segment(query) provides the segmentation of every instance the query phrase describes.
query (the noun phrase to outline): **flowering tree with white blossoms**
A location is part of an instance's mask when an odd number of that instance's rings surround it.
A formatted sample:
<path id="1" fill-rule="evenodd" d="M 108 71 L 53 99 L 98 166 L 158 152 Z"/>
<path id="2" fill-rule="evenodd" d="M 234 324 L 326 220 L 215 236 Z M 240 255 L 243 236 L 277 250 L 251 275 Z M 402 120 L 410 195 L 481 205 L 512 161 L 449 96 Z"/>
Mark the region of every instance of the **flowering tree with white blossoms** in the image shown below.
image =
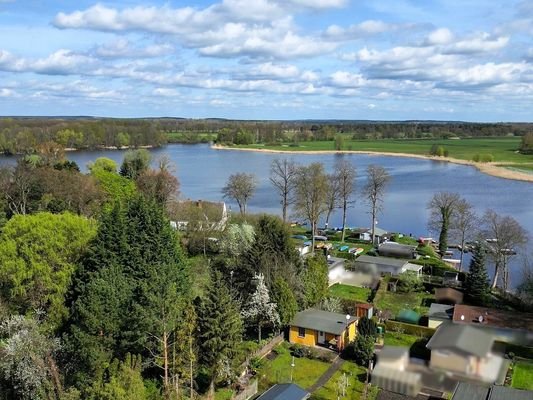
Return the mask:
<path id="1" fill-rule="evenodd" d="M 256 290 L 250 297 L 244 308 L 241 312 L 242 317 L 251 323 L 257 325 L 258 331 L 258 341 L 261 341 L 261 331 L 263 326 L 270 325 L 275 327 L 280 325 L 280 320 L 276 305 L 275 303 L 271 302 L 268 289 L 265 284 L 263 274 L 259 273 L 254 276 L 253 280 L 256 286 Z"/>

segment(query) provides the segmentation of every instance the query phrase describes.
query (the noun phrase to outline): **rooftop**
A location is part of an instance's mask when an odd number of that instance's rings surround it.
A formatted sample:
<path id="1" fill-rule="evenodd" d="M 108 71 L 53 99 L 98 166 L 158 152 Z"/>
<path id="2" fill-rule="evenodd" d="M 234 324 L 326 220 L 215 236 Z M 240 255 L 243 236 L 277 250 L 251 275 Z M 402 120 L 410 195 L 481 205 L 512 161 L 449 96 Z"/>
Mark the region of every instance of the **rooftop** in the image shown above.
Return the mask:
<path id="1" fill-rule="evenodd" d="M 351 315 L 349 320 L 346 319 L 346 314 L 335 313 L 316 309 L 307 309 L 296 314 L 291 323 L 292 327 L 293 326 L 321 331 L 338 335 L 342 334 L 346 328 L 347 324 L 355 322 L 358 318 Z"/>
<path id="2" fill-rule="evenodd" d="M 451 288 L 445 287 L 447 288 L 435 288 L 435 297 L 437 302 L 441 303 L 445 301 L 455 303 L 453 304 L 458 304 L 462 303 L 464 295 L 461 291 Z"/>
<path id="3" fill-rule="evenodd" d="M 259 400 L 302 400 L 310 398 L 310 393 L 303 389 L 299 386 L 290 382 L 285 384 L 277 384 L 273 386 L 256 399 Z"/>
<path id="4" fill-rule="evenodd" d="M 429 310 L 428 316 L 432 319 L 442 320 L 446 321 L 447 320 L 451 320 L 453 316 L 454 306 L 445 304 L 432 303 Z"/>
<path id="5" fill-rule="evenodd" d="M 409 348 L 402 346 L 393 346 L 385 345 L 378 354 L 378 361 L 383 360 L 397 360 L 402 358 L 406 356 L 409 357 Z"/>
<path id="6" fill-rule="evenodd" d="M 486 356 L 491 350 L 494 343 L 494 339 L 492 335 L 480 329 L 467 325 L 448 323 L 444 323 L 439 326 L 436 332 L 431 338 L 426 346 L 429 350 L 450 350 L 467 354 L 471 354 L 480 357 Z"/>
<path id="7" fill-rule="evenodd" d="M 481 307 L 462 305 L 456 305 L 453 316 L 453 321 L 457 323 L 474 324 L 481 326 L 487 326 L 492 327 L 518 330 L 533 331 L 533 313 L 525 313 Z"/>
<path id="8" fill-rule="evenodd" d="M 495 386 L 487 387 L 471 383 L 463 382 L 459 382 L 453 394 L 452 400 L 529 400 L 533 399 L 533 391 L 522 390 L 501 386 Z"/>
<path id="9" fill-rule="evenodd" d="M 361 263 L 378 264 L 391 266 L 399 268 L 403 267 L 403 266 L 409 262 L 406 260 L 399 259 L 387 257 L 378 256 L 374 257 L 373 256 L 361 255 L 356 260 L 357 263 Z"/>

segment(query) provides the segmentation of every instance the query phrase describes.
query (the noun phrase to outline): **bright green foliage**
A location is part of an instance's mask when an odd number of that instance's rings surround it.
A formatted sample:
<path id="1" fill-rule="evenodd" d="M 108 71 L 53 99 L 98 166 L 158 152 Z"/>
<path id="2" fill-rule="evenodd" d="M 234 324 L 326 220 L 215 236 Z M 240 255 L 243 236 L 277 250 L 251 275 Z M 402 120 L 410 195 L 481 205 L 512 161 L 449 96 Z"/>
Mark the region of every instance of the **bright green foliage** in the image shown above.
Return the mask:
<path id="1" fill-rule="evenodd" d="M 99 157 L 93 162 L 95 163 L 90 163 L 88 167 L 92 174 L 93 173 L 102 170 L 109 172 L 117 172 L 117 168 L 118 168 L 117 164 L 114 160 L 104 157 Z"/>
<path id="2" fill-rule="evenodd" d="M 204 300 L 199 303 L 197 308 L 198 320 L 198 331 L 200 350 L 200 362 L 209 370 L 212 388 L 224 366 L 223 364 L 234 357 L 238 350 L 238 344 L 242 341 L 243 325 L 238 306 L 231 296 L 230 291 L 222 279 L 220 273 L 214 272 L 212 282 Z"/>
<path id="3" fill-rule="evenodd" d="M 293 292 L 287 283 L 283 278 L 279 277 L 274 281 L 272 288 L 272 299 L 276 304 L 278 313 L 280 318 L 280 322 L 281 326 L 287 326 L 293 318 L 298 310 L 298 306 L 296 298 Z"/>
<path id="4" fill-rule="evenodd" d="M 136 192 L 136 187 L 134 182 L 114 172 L 111 172 L 105 169 L 96 168 L 96 169 L 91 170 L 91 173 L 97 181 L 99 185 L 110 201 L 111 204 L 116 201 L 127 202 L 133 197 Z"/>
<path id="5" fill-rule="evenodd" d="M 401 293 L 409 293 L 418 291 L 422 290 L 423 286 L 422 282 L 415 272 L 409 271 L 405 271 L 399 275 L 398 290 Z"/>
<path id="6" fill-rule="evenodd" d="M 147 400 L 147 391 L 144 385 L 143 380 L 141 375 L 142 367 L 141 357 L 127 354 L 123 363 L 115 358 L 106 370 L 105 374 L 107 378 L 105 382 L 97 382 L 91 389 L 87 400 Z"/>
<path id="7" fill-rule="evenodd" d="M 135 179 L 139 176 L 145 171 L 149 168 L 151 157 L 150 153 L 145 149 L 138 149 L 136 150 L 130 150 L 126 152 L 123 162 L 120 169 L 120 174 L 125 177 L 131 179 Z"/>
<path id="8" fill-rule="evenodd" d="M 470 298 L 472 302 L 482 305 L 488 302 L 490 294 L 490 289 L 489 280 L 485 264 L 485 251 L 481 244 L 477 243 L 474 247 L 473 254 L 470 264 L 465 284 L 465 292 L 468 298 Z"/>
<path id="9" fill-rule="evenodd" d="M 312 307 L 318 305 L 322 300 L 328 296 L 328 288 L 329 284 L 328 277 L 328 267 L 325 258 L 321 256 L 315 256 L 315 257 L 307 259 L 305 269 L 303 276 L 304 290 L 304 302 L 306 307 Z"/>
<path id="10" fill-rule="evenodd" d="M 67 213 L 61 214 L 40 213 L 32 215 L 16 215 L 4 226 L 0 239 L 0 282 L 2 296 L 15 312 L 25 313 L 39 309 L 46 311 L 46 320 L 54 329 L 67 317 L 68 311 L 65 305 L 65 297 L 79 258 L 96 232 L 96 224 L 87 218 Z"/>

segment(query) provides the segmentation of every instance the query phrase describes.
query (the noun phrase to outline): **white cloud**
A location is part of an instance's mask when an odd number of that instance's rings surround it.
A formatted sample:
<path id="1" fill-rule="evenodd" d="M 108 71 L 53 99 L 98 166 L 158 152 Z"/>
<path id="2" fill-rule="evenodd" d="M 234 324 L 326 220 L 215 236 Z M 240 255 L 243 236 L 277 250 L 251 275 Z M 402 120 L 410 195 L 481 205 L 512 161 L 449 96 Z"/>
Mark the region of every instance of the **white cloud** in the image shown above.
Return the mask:
<path id="1" fill-rule="evenodd" d="M 382 33 L 399 29 L 401 25 L 395 24 L 391 24 L 376 20 L 368 20 L 360 23 L 351 25 L 346 28 L 341 27 L 337 25 L 330 25 L 324 33 L 324 37 L 331 40 L 352 40 L 366 37 Z"/>
<path id="2" fill-rule="evenodd" d="M 449 29 L 445 28 L 440 28 L 438 29 L 433 31 L 428 35 L 427 40 L 427 44 L 432 45 L 441 45 L 450 43 L 454 38 L 453 34 Z"/>
<path id="3" fill-rule="evenodd" d="M 12 89 L 4 88 L 0 88 L 0 97 L 5 97 L 3 98 L 11 97 L 15 97 L 16 95 L 16 91 L 15 93 Z"/>
<path id="4" fill-rule="evenodd" d="M 174 46 L 167 44 L 151 44 L 144 47 L 136 47 L 128 39 L 120 37 L 113 42 L 97 46 L 93 51 L 97 57 L 108 58 L 150 58 L 163 56 L 171 54 L 175 51 Z"/>

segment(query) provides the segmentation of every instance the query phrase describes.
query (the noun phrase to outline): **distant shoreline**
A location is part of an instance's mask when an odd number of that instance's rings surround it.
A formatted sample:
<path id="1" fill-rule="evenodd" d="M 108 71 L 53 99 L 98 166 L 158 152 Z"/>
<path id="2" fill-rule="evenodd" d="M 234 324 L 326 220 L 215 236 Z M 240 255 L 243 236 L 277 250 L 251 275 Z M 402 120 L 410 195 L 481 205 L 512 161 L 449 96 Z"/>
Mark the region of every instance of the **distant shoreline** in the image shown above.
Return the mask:
<path id="1" fill-rule="evenodd" d="M 511 170 L 500 166 L 496 163 L 478 163 L 471 161 L 447 157 L 442 157 L 416 154 L 406 153 L 380 152 L 374 151 L 348 150 L 290 150 L 268 149 L 244 148 L 229 147 L 213 144 L 211 148 L 217 150 L 227 150 L 246 151 L 270 153 L 303 154 L 333 154 L 337 153 L 354 154 L 361 154 L 391 156 L 424 159 L 436 161 L 442 161 L 475 167 L 481 172 L 489 175 L 501 178 L 529 182 L 533 182 L 533 174 Z"/>

